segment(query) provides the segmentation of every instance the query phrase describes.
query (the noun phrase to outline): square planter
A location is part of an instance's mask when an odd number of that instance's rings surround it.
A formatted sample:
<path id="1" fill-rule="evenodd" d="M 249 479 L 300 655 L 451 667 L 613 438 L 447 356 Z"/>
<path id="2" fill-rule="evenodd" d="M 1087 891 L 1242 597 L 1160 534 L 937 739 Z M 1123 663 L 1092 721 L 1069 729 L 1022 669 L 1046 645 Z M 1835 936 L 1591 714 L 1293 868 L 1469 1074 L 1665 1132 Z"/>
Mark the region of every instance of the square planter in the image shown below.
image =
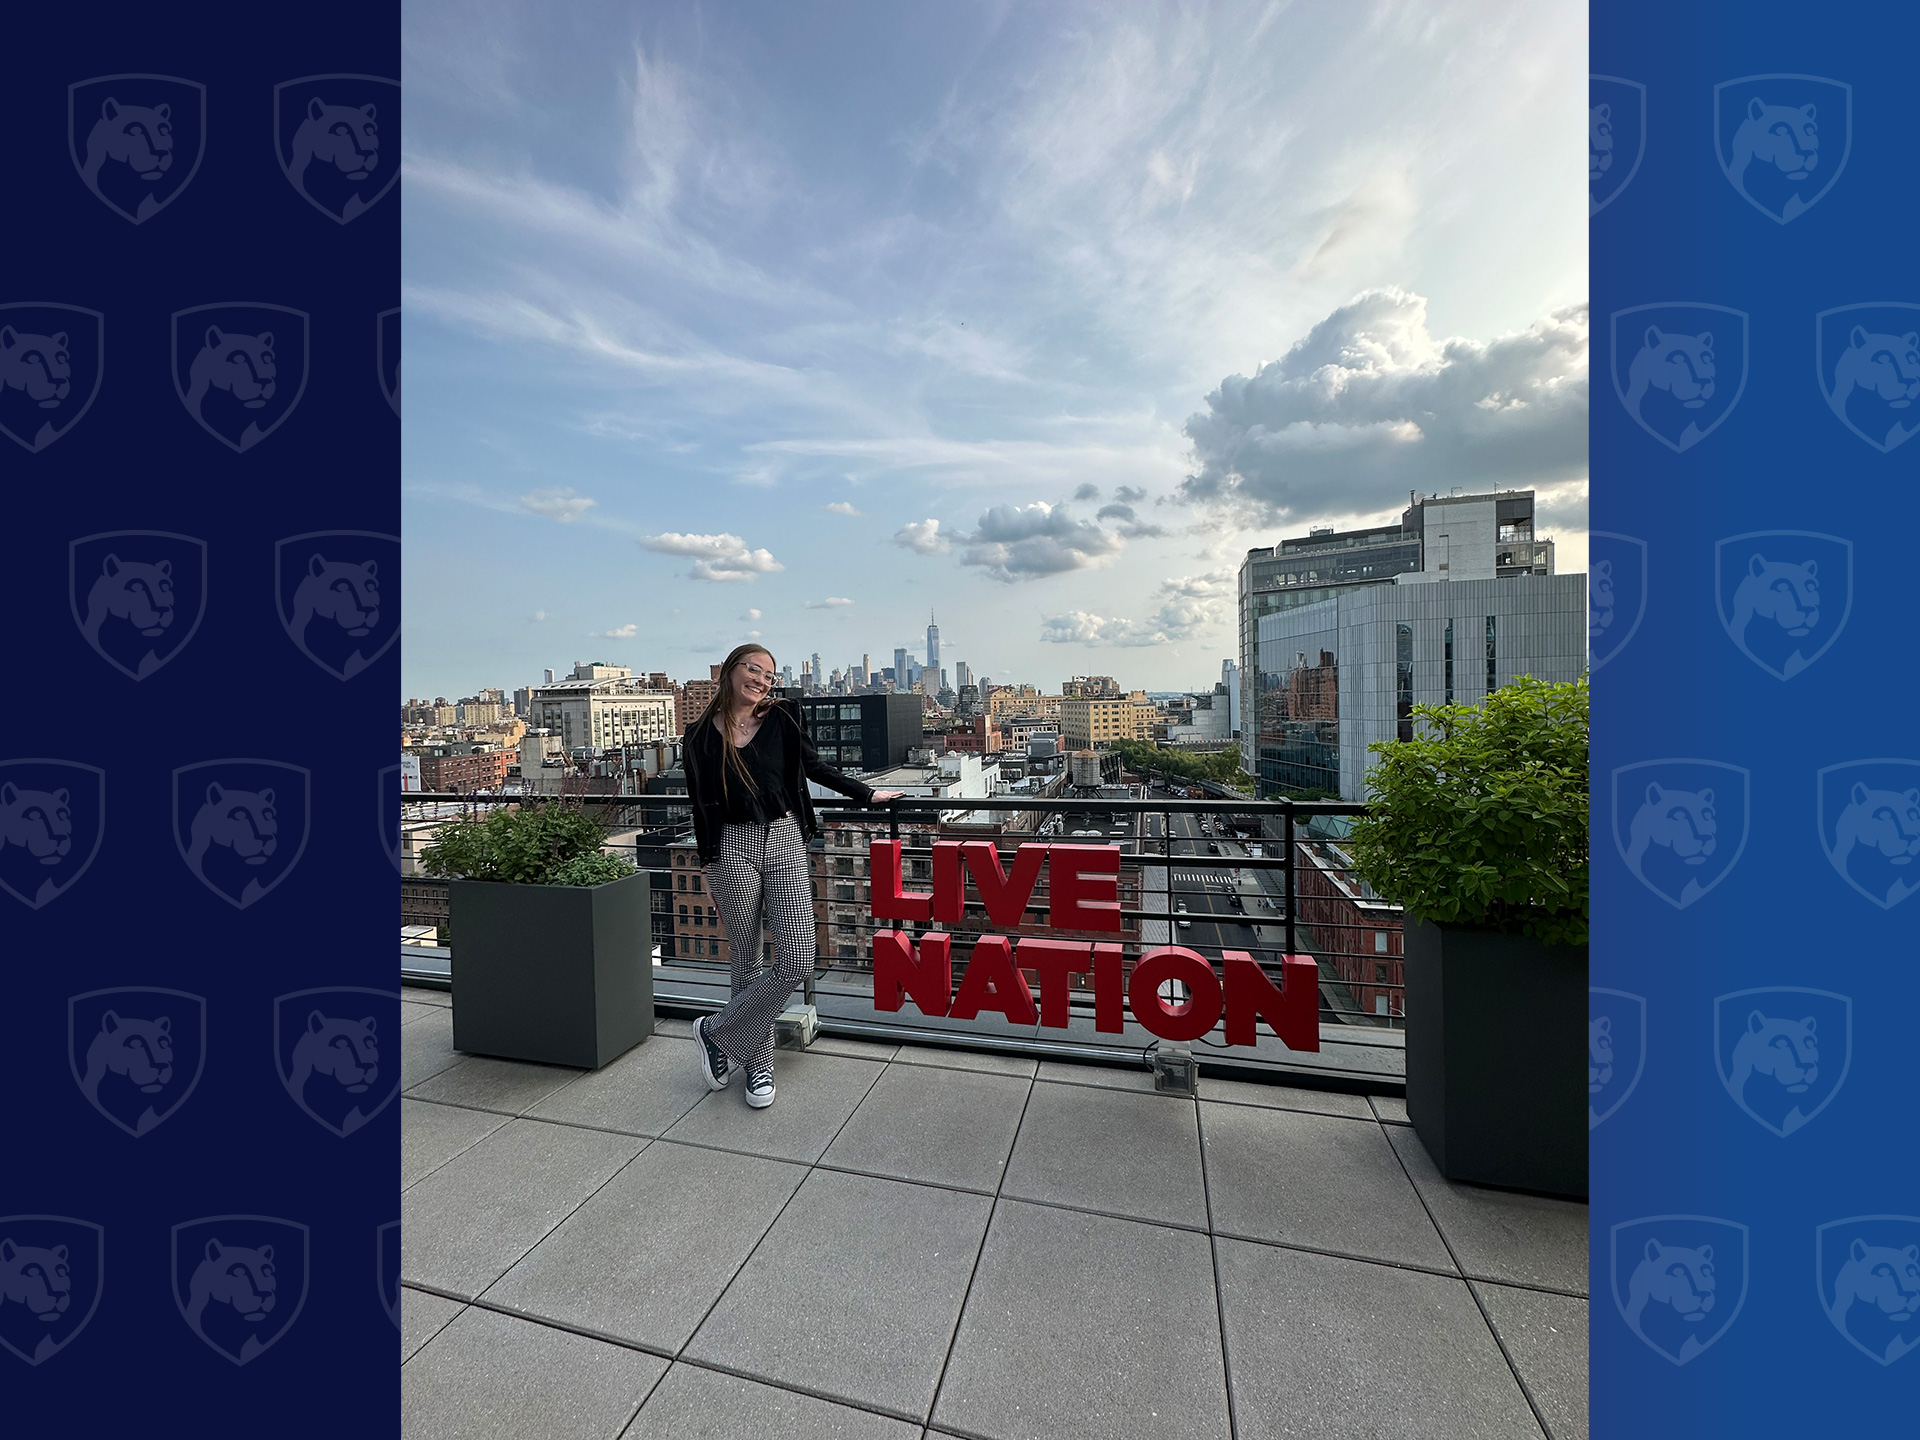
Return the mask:
<path id="1" fill-rule="evenodd" d="M 458 1051 L 590 1069 L 603 1066 L 651 1034 L 654 1023 L 648 874 L 641 872 L 595 887 L 508 884 L 456 879 L 450 885 L 454 1046 Z"/>
<path id="2" fill-rule="evenodd" d="M 1584 1026 L 1587 1012 L 1587 948 L 1546 945 L 1527 937 L 1412 921 L 1405 930 L 1406 1102 L 1412 1126 L 1443 1174 L 1453 1180 L 1580 1198 L 1588 1194 Z"/>

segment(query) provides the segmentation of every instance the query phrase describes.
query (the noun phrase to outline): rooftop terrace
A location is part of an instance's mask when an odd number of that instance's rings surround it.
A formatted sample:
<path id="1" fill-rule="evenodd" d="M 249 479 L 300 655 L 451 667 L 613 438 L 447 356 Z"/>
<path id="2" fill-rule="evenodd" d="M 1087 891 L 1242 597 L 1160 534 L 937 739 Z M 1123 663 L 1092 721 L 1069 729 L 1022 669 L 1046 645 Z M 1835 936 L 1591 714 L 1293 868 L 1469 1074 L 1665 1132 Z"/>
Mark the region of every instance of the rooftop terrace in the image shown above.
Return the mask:
<path id="1" fill-rule="evenodd" d="M 1586 1436 L 1587 1207 L 1449 1183 L 1438 1174 L 1394 1100 L 1203 1076 L 1199 1100 L 1154 1093 L 1147 1070 L 822 1036 L 806 1053 L 778 1053 L 776 1106 L 749 1110 L 738 1086 L 710 1093 L 697 1077 L 688 1022 L 663 1016 L 653 1037 L 595 1073 L 457 1054 L 447 992 L 408 987 L 403 1006 L 403 1414 L 409 1440 L 565 1437 L 864 1437 L 1070 1440 L 1306 1437 L 1581 1437 Z"/>

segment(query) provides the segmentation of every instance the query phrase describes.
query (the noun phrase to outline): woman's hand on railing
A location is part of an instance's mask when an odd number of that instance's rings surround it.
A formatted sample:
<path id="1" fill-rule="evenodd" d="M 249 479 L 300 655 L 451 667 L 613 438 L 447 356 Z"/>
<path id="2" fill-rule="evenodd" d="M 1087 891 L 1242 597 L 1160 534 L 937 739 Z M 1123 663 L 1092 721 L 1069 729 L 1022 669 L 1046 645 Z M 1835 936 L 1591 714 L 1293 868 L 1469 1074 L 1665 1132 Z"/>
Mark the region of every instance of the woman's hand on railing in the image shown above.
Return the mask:
<path id="1" fill-rule="evenodd" d="M 873 791 L 871 797 L 872 801 L 883 801 L 901 797 L 905 792 L 898 790 Z"/>

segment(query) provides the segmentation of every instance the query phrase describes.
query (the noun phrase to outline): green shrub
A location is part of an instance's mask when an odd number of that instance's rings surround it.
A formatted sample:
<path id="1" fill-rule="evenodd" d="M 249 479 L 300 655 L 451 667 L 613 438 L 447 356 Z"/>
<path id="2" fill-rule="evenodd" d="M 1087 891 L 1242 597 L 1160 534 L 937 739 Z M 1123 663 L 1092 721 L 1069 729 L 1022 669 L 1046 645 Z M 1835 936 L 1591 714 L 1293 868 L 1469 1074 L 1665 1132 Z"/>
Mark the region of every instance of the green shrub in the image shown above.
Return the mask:
<path id="1" fill-rule="evenodd" d="M 590 887 L 611 882 L 635 873 L 637 866 L 624 857 L 600 853 L 575 857 L 556 868 L 545 883 L 552 885 Z"/>
<path id="2" fill-rule="evenodd" d="M 1400 903 L 1413 917 L 1434 922 L 1522 933 L 1551 944 L 1585 944 L 1588 936 L 1588 681 L 1554 684 L 1525 676 L 1495 691 L 1481 706 L 1417 706 L 1413 711 L 1424 731 L 1414 739 L 1370 746 L 1381 758 L 1368 777 L 1369 816 L 1356 821 L 1350 840 L 1357 874 L 1382 896 Z"/>
<path id="3" fill-rule="evenodd" d="M 483 819 L 456 819 L 442 825 L 434 842 L 421 853 L 422 866 L 429 875 L 522 884 L 550 884 L 567 864 L 597 857 L 606 835 L 602 825 L 579 809 L 545 804 L 513 810 L 499 806 Z"/>

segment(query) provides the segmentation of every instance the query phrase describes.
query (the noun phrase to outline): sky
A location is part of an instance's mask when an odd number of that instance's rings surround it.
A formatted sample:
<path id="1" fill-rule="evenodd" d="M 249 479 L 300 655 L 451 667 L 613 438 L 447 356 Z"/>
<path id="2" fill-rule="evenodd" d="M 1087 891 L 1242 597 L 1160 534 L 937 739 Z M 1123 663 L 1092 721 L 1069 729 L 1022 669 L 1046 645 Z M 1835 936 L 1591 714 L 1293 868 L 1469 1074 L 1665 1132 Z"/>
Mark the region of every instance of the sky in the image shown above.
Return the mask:
<path id="1" fill-rule="evenodd" d="M 495 4 L 418 0 L 404 8 L 404 687 L 408 696 L 461 696 L 595 659 L 693 679 L 749 638 L 794 667 L 817 650 L 828 669 L 922 649 L 929 613 L 939 620 L 944 666 L 1054 690 L 1071 674 L 1109 674 L 1145 690 L 1209 689 L 1235 650 L 1235 576 L 1246 551 L 1310 529 L 1396 519 L 1409 493 L 1533 486 L 1562 571 L 1585 569 L 1587 368 L 1584 9 L 1527 3 L 1221 4 Z"/>

